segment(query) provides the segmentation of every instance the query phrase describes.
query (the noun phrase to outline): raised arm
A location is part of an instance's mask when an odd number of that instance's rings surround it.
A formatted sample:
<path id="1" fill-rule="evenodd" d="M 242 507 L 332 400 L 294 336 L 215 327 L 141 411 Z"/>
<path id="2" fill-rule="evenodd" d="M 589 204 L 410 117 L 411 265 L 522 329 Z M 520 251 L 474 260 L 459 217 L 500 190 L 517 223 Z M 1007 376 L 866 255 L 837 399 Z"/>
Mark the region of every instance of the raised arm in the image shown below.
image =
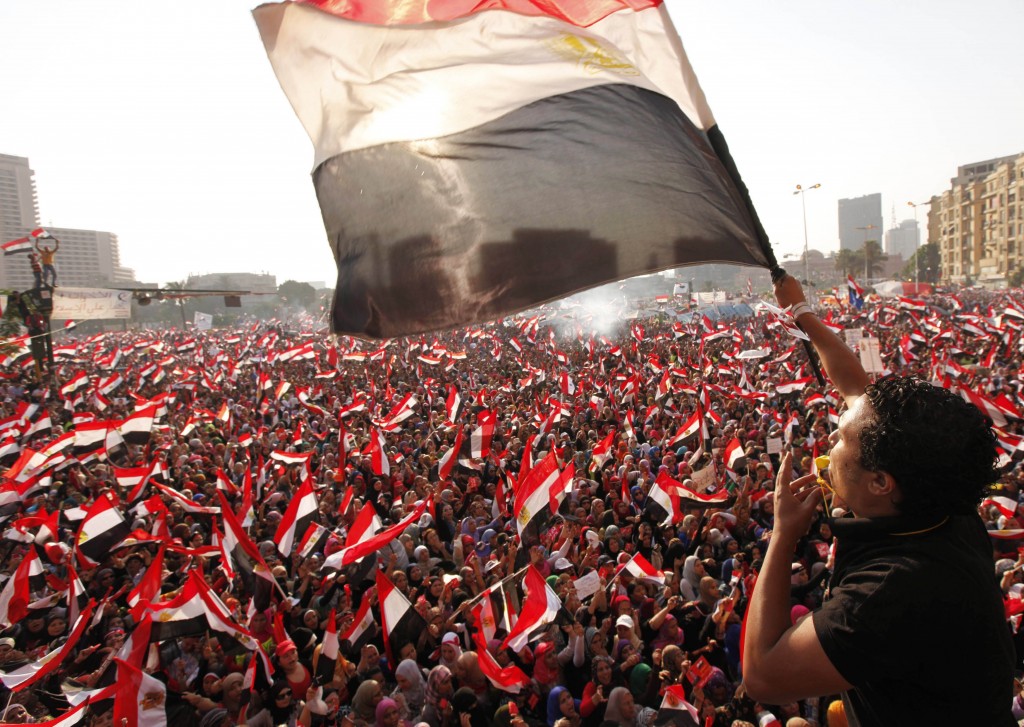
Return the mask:
<path id="1" fill-rule="evenodd" d="M 861 395 L 869 382 L 868 376 L 861 365 L 858 356 L 830 329 L 820 320 L 807 303 L 800 283 L 791 276 L 785 275 L 775 286 L 775 295 L 781 307 L 792 306 L 794 317 L 809 337 L 820 358 L 826 372 L 848 404 Z"/>
<path id="2" fill-rule="evenodd" d="M 815 513 L 820 491 L 815 483 L 816 475 L 806 476 L 791 482 L 792 452 L 786 452 L 780 464 L 775 493 L 775 525 L 763 566 L 755 584 L 746 615 L 746 628 L 743 649 L 743 675 L 748 695 L 763 703 L 780 704 L 806 698 L 838 693 L 851 687 L 828 658 L 815 631 L 812 618 L 805 618 L 793 625 L 790 616 L 790 572 L 796 544 L 808 528 Z"/>

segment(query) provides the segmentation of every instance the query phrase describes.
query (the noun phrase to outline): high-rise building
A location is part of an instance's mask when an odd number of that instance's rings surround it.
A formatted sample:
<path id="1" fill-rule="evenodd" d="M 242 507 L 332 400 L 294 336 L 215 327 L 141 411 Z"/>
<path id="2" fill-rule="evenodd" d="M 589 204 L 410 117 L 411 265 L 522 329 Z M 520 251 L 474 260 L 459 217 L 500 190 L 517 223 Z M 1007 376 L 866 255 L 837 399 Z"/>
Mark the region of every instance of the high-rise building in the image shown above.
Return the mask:
<path id="1" fill-rule="evenodd" d="M 883 228 L 881 193 L 875 193 L 855 198 L 840 199 L 838 203 L 838 229 L 841 250 L 857 250 L 862 249 L 866 240 L 877 240 L 881 245 Z"/>
<path id="2" fill-rule="evenodd" d="M 939 247 L 941 275 L 943 281 L 957 283 L 978 283 L 992 288 L 1006 287 L 1012 275 L 1024 265 L 1024 208 L 1020 192 L 1024 178 L 1024 153 L 960 166 L 957 176 L 951 179 L 951 187 L 933 200 L 929 213 L 929 235 L 934 229 Z"/>
<path id="3" fill-rule="evenodd" d="M 29 166 L 29 159 L 0 153 L 0 242 L 24 236 L 39 225 L 39 211 L 33 171 Z"/>
<path id="4" fill-rule="evenodd" d="M 60 241 L 60 248 L 55 260 L 59 285 L 66 287 L 99 287 L 132 283 L 135 271 L 121 266 L 117 236 L 109 232 L 47 226 L 47 231 Z M 33 171 L 27 158 L 0 154 L 0 242 L 24 236 L 34 229 L 40 227 L 38 205 Z M 27 253 L 0 257 L 0 287 L 23 290 L 34 286 L 34 281 Z M 53 240 L 42 239 L 41 244 L 52 247 Z"/>
<path id="5" fill-rule="evenodd" d="M 920 244 L 920 235 L 918 223 L 913 218 L 902 221 L 895 226 L 886 231 L 884 250 L 887 255 L 899 255 L 905 260 L 911 260 Z"/>

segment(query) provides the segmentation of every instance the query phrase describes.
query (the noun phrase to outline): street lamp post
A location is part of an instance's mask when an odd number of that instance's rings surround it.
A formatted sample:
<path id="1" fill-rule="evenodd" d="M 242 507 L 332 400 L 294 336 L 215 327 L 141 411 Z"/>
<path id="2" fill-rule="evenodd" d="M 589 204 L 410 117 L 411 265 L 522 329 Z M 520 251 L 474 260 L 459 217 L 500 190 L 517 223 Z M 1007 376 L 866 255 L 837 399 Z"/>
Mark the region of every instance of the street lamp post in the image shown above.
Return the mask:
<path id="1" fill-rule="evenodd" d="M 931 206 L 931 200 L 919 203 L 915 203 L 909 200 L 906 204 L 914 209 L 914 215 L 916 231 L 920 236 L 918 217 L 918 206 Z M 915 249 L 915 294 L 917 291 L 917 287 L 919 284 L 919 254 L 920 243 Z M 920 241 L 920 237 L 918 237 L 918 244 Z M 927 242 L 927 236 L 925 241 Z"/>
<path id="2" fill-rule="evenodd" d="M 864 241 L 862 251 L 865 262 L 865 274 L 864 281 L 866 285 L 869 278 L 869 261 L 866 244 L 868 240 L 868 232 L 871 230 L 878 229 L 878 227 L 873 225 L 869 225 L 864 227 L 859 227 L 855 228 L 864 231 Z"/>
<path id="3" fill-rule="evenodd" d="M 809 267 L 809 260 L 808 235 L 806 215 L 806 209 L 804 196 L 805 192 L 822 187 L 819 182 L 809 187 L 805 188 L 798 184 L 793 194 L 795 195 L 799 194 L 801 199 L 803 217 L 804 239 L 804 256 L 805 278 L 805 284 L 810 286 Z"/>

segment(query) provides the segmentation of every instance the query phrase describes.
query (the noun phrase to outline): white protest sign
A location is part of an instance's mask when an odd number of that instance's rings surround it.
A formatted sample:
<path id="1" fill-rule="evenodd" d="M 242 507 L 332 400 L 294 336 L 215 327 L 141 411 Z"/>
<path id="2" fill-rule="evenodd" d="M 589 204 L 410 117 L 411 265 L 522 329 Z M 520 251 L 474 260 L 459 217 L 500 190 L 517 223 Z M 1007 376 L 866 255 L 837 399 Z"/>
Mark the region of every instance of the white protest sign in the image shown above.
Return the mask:
<path id="1" fill-rule="evenodd" d="M 862 338 L 859 342 L 860 361 L 865 371 L 869 373 L 882 373 L 885 369 L 880 352 L 880 343 L 878 338 Z"/>
<path id="2" fill-rule="evenodd" d="M 600 588 L 600 574 L 596 571 L 591 571 L 572 582 L 577 594 L 581 601 L 597 592 Z"/>

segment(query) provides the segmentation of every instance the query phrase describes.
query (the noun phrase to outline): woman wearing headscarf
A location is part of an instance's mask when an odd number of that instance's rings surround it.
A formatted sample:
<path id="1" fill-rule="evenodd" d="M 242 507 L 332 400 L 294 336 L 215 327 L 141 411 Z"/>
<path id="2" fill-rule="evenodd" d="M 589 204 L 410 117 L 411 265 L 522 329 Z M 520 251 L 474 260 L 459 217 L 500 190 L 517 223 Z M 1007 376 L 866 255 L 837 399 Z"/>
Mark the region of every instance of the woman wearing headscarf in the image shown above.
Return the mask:
<path id="1" fill-rule="evenodd" d="M 353 716 L 356 727 L 370 727 L 376 723 L 376 707 L 384 697 L 381 683 L 373 679 L 367 679 L 360 684 L 352 700 Z"/>
<path id="2" fill-rule="evenodd" d="M 660 676 L 663 683 L 672 684 L 680 683 L 685 672 L 686 662 L 686 656 L 683 650 L 679 646 L 669 645 L 663 648 L 661 652 L 660 661 L 661 672 Z"/>
<path id="3" fill-rule="evenodd" d="M 395 700 L 385 697 L 377 705 L 375 709 L 375 727 L 410 727 L 410 722 L 402 719 L 400 707 Z"/>
<path id="4" fill-rule="evenodd" d="M 462 655 L 462 651 L 458 635 L 453 632 L 446 632 L 441 640 L 438 663 L 446 667 L 450 670 L 454 671 L 458 658 Z"/>
<path id="5" fill-rule="evenodd" d="M 451 504 L 445 503 L 438 508 L 440 515 L 439 521 L 435 524 L 439 535 L 445 542 L 452 542 L 458 533 L 459 528 L 455 519 L 454 510 Z"/>
<path id="6" fill-rule="evenodd" d="M 412 562 L 405 567 L 408 583 L 409 600 L 413 600 L 421 592 L 423 585 L 423 569 L 419 562 Z M 427 553 L 425 546 L 419 546 L 416 550 L 423 548 L 423 553 Z"/>
<path id="7" fill-rule="evenodd" d="M 699 587 L 701 578 L 706 574 L 702 563 L 696 555 L 691 555 L 686 557 L 683 567 L 682 579 L 680 582 L 680 594 L 686 602 L 698 600 L 699 596 Z"/>
<path id="8" fill-rule="evenodd" d="M 608 704 L 605 714 L 605 723 L 612 723 L 621 727 L 646 727 L 653 724 L 657 713 L 653 709 L 637 706 L 630 691 L 624 687 L 614 688 L 608 698 Z"/>
<path id="9" fill-rule="evenodd" d="M 660 679 L 649 663 L 639 663 L 629 673 L 629 683 L 628 687 L 634 699 L 634 703 L 639 707 L 652 707 L 660 702 L 658 698 L 661 685 Z"/>
<path id="10" fill-rule="evenodd" d="M 446 667 L 438 665 L 431 670 L 428 676 L 425 690 L 424 707 L 419 720 L 433 727 L 440 727 L 444 723 L 446 710 L 442 701 L 446 703 L 453 693 L 452 672 Z"/>
<path id="11" fill-rule="evenodd" d="M 491 723 L 490 715 L 483 709 L 474 690 L 468 687 L 462 687 L 455 691 L 451 698 L 452 714 L 450 719 L 456 725 L 462 725 L 464 717 L 468 719 L 468 724 L 472 727 L 488 727 Z"/>
<path id="12" fill-rule="evenodd" d="M 700 581 L 698 598 L 683 607 L 682 627 L 685 634 L 685 642 L 690 645 L 702 644 L 701 633 L 709 617 L 714 613 L 717 604 L 720 599 L 719 584 L 713 577 L 705 576 Z"/>
<path id="13" fill-rule="evenodd" d="M 547 705 L 547 721 L 548 727 L 553 727 L 558 720 L 567 720 L 572 727 L 581 727 L 582 722 L 579 712 L 579 703 L 565 687 L 557 686 L 548 694 Z"/>
<path id="14" fill-rule="evenodd" d="M 585 631 L 585 642 L 587 659 L 590 660 L 597 656 L 609 656 L 608 645 L 608 634 L 606 630 L 601 628 L 590 626 Z"/>
<path id="15" fill-rule="evenodd" d="M 614 660 L 608 656 L 595 656 L 592 661 L 592 679 L 584 688 L 580 709 L 584 725 L 598 725 L 603 721 L 608 698 L 612 690 L 623 683 L 620 672 L 616 667 Z"/>
<path id="16" fill-rule="evenodd" d="M 585 654 L 584 631 L 582 625 L 578 622 L 573 625 L 567 646 L 558 653 L 553 642 L 545 641 L 540 642 L 534 652 L 534 663 L 533 676 L 541 687 L 542 692 L 546 692 L 556 686 L 567 683 L 563 673 L 563 668 L 568 666 L 570 662 L 578 669 L 585 664 Z"/>
<path id="17" fill-rule="evenodd" d="M 612 658 L 621 673 L 623 680 L 628 680 L 630 671 L 641 662 L 642 657 L 640 653 L 628 639 L 619 639 L 616 643 L 612 653 Z"/>
<path id="18" fill-rule="evenodd" d="M 395 673 L 397 686 L 391 695 L 402 709 L 404 719 L 414 723 L 418 720 L 425 703 L 426 681 L 418 665 L 411 659 L 406 659 L 399 664 Z"/>
<path id="19" fill-rule="evenodd" d="M 244 677 L 241 673 L 234 672 L 226 675 L 222 680 L 221 685 L 221 706 L 227 710 L 233 718 L 237 717 L 241 710 L 242 706 L 242 696 Z"/>
<path id="20" fill-rule="evenodd" d="M 710 675 L 704 689 L 705 698 L 708 700 L 716 707 L 724 706 L 732 699 L 735 689 L 723 670 L 717 667 L 712 667 Z"/>
<path id="21" fill-rule="evenodd" d="M 651 642 L 652 649 L 663 649 L 668 646 L 672 646 L 681 647 L 684 642 L 684 634 L 676 617 L 670 613 L 665 615 L 655 637 Z"/>
<path id="22" fill-rule="evenodd" d="M 269 609 L 265 611 L 256 611 L 249 620 L 248 624 L 248 628 L 250 632 L 257 641 L 262 644 L 273 639 L 272 614 Z"/>
<path id="23" fill-rule="evenodd" d="M 548 692 L 557 686 L 561 680 L 561 670 L 555 644 L 549 641 L 541 641 L 535 649 L 535 661 L 533 667 L 533 676 L 539 685 L 542 692 Z"/>
<path id="24" fill-rule="evenodd" d="M 239 723 L 248 727 L 276 727 L 283 725 L 294 727 L 298 724 L 298 716 L 301 710 L 302 702 L 294 700 L 292 690 L 286 680 L 282 679 L 274 682 L 267 694 L 266 706 L 256 714 Z"/>
<path id="25" fill-rule="evenodd" d="M 421 535 L 422 542 L 427 549 L 432 560 L 436 559 L 439 561 L 453 561 L 453 555 L 448 545 L 441 540 L 437 531 L 431 528 L 427 528 Z"/>

